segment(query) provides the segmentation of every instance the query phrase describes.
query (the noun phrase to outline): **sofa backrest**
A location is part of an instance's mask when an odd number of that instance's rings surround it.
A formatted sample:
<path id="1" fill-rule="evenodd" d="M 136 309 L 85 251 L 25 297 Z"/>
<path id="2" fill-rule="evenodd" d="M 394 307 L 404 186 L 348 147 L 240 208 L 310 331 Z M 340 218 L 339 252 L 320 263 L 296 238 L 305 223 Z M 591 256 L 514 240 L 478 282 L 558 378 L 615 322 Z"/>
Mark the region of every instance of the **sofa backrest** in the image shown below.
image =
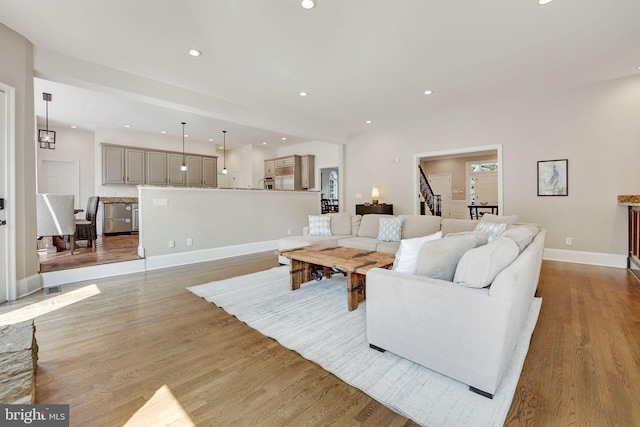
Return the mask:
<path id="1" fill-rule="evenodd" d="M 371 214 L 367 214 L 362 216 L 360 226 L 357 235 L 359 237 L 366 237 L 377 238 L 379 231 L 379 218 L 384 217 L 393 218 L 393 215 Z"/>
<path id="2" fill-rule="evenodd" d="M 330 213 L 331 220 L 330 221 L 330 229 L 332 235 L 352 235 L 352 222 L 354 218 L 353 214 L 347 213 Z"/>
<path id="3" fill-rule="evenodd" d="M 436 233 L 436 232 L 440 231 L 441 223 L 441 216 L 423 215 L 397 215 L 403 218 L 402 233 L 402 239 L 406 239 L 425 236 Z"/>
<path id="4" fill-rule="evenodd" d="M 480 221 L 475 220 L 465 219 L 455 219 L 445 218 L 441 220 L 441 224 L 442 238 L 449 234 L 469 231 L 473 231 Z"/>

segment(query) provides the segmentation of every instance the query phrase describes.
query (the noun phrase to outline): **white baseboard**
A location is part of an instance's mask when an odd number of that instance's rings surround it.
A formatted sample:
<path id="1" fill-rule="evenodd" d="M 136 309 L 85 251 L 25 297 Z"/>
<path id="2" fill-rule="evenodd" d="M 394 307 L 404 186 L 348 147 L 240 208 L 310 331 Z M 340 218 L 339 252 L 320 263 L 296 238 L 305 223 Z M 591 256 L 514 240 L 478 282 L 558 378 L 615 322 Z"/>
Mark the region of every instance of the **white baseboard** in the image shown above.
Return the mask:
<path id="1" fill-rule="evenodd" d="M 546 248 L 543 255 L 543 259 L 547 260 L 585 264 L 611 267 L 622 268 L 627 268 L 627 257 L 624 255 L 578 251 L 574 251 L 559 249 Z"/>
<path id="2" fill-rule="evenodd" d="M 208 249 L 170 254 L 166 255 L 152 256 L 145 259 L 146 263 L 146 270 L 154 270 L 164 268 L 209 261 L 273 250 L 277 250 L 277 239 L 271 241 L 257 242 L 253 243 Z"/>
<path id="3" fill-rule="evenodd" d="M 127 261 L 77 268 L 50 272 L 40 273 L 43 287 L 48 287 L 88 280 L 133 273 L 141 272 L 145 272 L 145 259 Z"/>
<path id="4" fill-rule="evenodd" d="M 35 274 L 28 277 L 18 280 L 17 287 L 17 298 L 21 298 L 36 292 L 42 288 L 41 279 L 40 274 Z"/>

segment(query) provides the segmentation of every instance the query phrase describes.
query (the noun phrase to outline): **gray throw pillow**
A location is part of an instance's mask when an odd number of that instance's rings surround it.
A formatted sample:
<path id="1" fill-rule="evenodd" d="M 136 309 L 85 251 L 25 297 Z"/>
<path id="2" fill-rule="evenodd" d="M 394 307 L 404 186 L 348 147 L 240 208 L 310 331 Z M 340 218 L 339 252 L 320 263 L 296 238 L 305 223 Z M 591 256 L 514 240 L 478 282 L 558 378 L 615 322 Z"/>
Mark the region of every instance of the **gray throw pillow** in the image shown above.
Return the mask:
<path id="1" fill-rule="evenodd" d="M 468 233 L 452 234 L 445 238 L 426 242 L 422 247 L 418 260 L 416 274 L 449 281 L 453 281 L 456 268 L 461 257 L 469 250 L 487 243 L 487 233 L 482 233 L 466 232 Z"/>
<path id="2" fill-rule="evenodd" d="M 498 274 L 513 262 L 518 256 L 520 252 L 516 243 L 511 239 L 507 237 L 497 237 L 487 244 L 467 251 L 460 259 L 455 272 L 454 278 L 454 282 L 464 286 L 476 288 L 482 288 L 490 285 Z"/>

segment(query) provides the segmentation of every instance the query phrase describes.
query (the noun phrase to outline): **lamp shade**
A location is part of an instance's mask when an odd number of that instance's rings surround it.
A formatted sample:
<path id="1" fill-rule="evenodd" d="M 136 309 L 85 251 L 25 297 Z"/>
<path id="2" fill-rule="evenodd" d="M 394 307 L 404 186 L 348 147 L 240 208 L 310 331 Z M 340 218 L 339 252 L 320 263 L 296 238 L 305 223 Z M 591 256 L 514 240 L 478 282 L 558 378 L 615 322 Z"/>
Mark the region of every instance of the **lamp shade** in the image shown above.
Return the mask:
<path id="1" fill-rule="evenodd" d="M 373 198 L 378 198 L 380 197 L 379 190 L 377 187 L 373 187 L 372 189 L 371 196 Z"/>

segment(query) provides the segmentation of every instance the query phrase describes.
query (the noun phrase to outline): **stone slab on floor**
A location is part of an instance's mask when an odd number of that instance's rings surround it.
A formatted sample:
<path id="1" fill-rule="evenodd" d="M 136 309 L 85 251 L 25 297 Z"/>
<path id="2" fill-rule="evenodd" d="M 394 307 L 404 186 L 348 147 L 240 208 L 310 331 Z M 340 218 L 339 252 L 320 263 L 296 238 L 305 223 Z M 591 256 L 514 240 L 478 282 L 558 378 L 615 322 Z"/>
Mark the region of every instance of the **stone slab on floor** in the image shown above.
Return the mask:
<path id="1" fill-rule="evenodd" d="M 35 375 L 37 367 L 38 348 L 35 336 L 35 325 L 33 320 L 29 320 L 11 325 L 0 325 L 0 404 L 35 404 Z"/>

